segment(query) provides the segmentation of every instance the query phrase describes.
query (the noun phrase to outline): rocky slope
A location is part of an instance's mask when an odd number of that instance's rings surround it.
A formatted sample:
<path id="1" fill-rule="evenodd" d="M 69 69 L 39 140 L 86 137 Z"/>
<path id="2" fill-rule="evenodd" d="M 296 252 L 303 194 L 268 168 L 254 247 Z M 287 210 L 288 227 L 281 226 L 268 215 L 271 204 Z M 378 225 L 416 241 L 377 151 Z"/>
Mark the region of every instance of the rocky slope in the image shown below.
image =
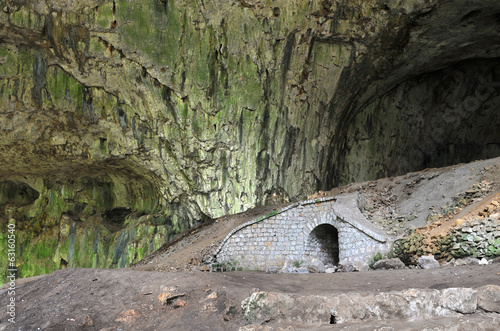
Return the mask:
<path id="1" fill-rule="evenodd" d="M 304 1 L 199 1 L 64 0 L 24 1 L 2 0 L 0 15 L 0 220 L 3 228 L 9 220 L 17 224 L 20 275 L 27 276 L 54 270 L 61 265 L 105 267 L 125 266 L 147 255 L 176 234 L 212 218 L 258 206 L 300 199 L 320 189 L 327 190 L 337 185 L 499 155 L 499 113 L 500 4 L 495 0 L 408 0 L 393 2 L 373 0 Z"/>

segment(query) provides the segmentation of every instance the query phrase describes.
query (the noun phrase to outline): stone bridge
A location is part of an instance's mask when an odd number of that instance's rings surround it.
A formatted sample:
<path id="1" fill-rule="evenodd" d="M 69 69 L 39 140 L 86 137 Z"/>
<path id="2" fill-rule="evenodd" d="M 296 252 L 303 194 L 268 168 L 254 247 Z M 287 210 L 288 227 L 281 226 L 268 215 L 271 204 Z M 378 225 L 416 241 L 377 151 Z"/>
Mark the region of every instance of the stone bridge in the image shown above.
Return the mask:
<path id="1" fill-rule="evenodd" d="M 393 240 L 364 217 L 358 206 L 360 197 L 358 193 L 353 193 L 331 197 L 327 197 L 294 203 L 281 209 L 241 225 L 228 234 L 215 252 L 214 261 L 221 264 L 230 265 L 233 269 L 262 270 L 269 266 L 283 266 L 286 260 L 302 262 L 306 262 L 316 259 L 326 263 L 336 264 L 344 259 L 353 262 L 359 261 L 368 262 L 378 252 L 385 253 L 389 251 Z"/>

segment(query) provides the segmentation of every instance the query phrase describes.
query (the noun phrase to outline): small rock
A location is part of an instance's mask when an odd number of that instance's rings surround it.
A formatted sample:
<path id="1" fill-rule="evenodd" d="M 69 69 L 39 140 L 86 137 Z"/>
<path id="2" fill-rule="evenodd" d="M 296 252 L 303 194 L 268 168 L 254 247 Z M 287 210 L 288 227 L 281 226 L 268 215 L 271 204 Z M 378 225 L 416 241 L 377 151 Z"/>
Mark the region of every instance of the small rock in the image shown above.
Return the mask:
<path id="1" fill-rule="evenodd" d="M 91 317 L 89 316 L 91 315 L 85 315 L 82 321 L 79 325 L 81 327 L 89 326 L 93 326 L 93 321 Z"/>
<path id="2" fill-rule="evenodd" d="M 443 267 L 453 267 L 455 262 L 455 259 L 453 258 L 449 261 L 445 262 L 440 266 Z"/>
<path id="3" fill-rule="evenodd" d="M 333 268 L 327 268 L 325 269 L 325 273 L 331 274 L 329 273 L 335 273 L 336 269 L 336 267 L 331 267 Z"/>
<path id="4" fill-rule="evenodd" d="M 308 271 L 311 273 L 325 273 L 325 269 L 326 269 L 324 265 L 321 261 L 314 261 L 316 262 L 312 262 L 308 267 Z"/>
<path id="5" fill-rule="evenodd" d="M 187 302 L 179 298 L 177 298 L 173 303 L 173 307 L 176 308 L 183 307 L 187 305 Z"/>
<path id="6" fill-rule="evenodd" d="M 284 268 L 279 271 L 279 273 L 297 273 L 297 269 L 294 267 L 287 267 L 289 268 Z"/>
<path id="7" fill-rule="evenodd" d="M 353 264 L 355 271 L 363 271 L 361 272 L 368 271 L 370 269 L 367 263 L 363 261 L 355 261 Z"/>
<path id="8" fill-rule="evenodd" d="M 486 285 L 478 288 L 478 307 L 486 311 L 500 313 L 500 286 L 496 285 Z"/>
<path id="9" fill-rule="evenodd" d="M 205 272 L 210 271 L 210 267 L 206 265 L 204 265 L 201 267 L 201 271 Z"/>
<path id="10" fill-rule="evenodd" d="M 305 268 L 297 268 L 296 271 L 298 273 L 309 273 L 309 271 Z"/>
<path id="11" fill-rule="evenodd" d="M 115 322 L 131 323 L 135 322 L 137 318 L 141 316 L 141 314 L 135 310 L 134 309 L 130 309 L 130 310 L 123 311 L 119 314 L 115 320 Z"/>
<path id="12" fill-rule="evenodd" d="M 288 256 L 285 260 L 285 262 L 283 268 L 284 269 L 286 269 L 295 268 L 295 264 L 297 264 L 297 258 L 296 260 L 294 256 Z"/>
<path id="13" fill-rule="evenodd" d="M 276 266 L 268 266 L 266 269 L 266 273 L 269 274 L 276 274 L 278 271 L 278 267 Z"/>
<path id="14" fill-rule="evenodd" d="M 394 258 L 390 259 L 383 259 L 376 262 L 372 267 L 376 270 L 385 269 L 389 270 L 390 269 L 403 269 L 405 268 L 405 264 L 398 258 Z"/>
<path id="15" fill-rule="evenodd" d="M 177 293 L 163 292 L 165 293 L 161 293 L 158 297 L 158 299 L 161 303 L 163 305 L 167 304 L 172 300 L 182 296 L 185 296 L 185 293 Z"/>
<path id="16" fill-rule="evenodd" d="M 338 263 L 337 270 L 339 272 L 351 272 L 355 271 L 354 265 L 350 262 L 345 259 Z"/>
<path id="17" fill-rule="evenodd" d="M 423 269 L 428 269 L 439 268 L 440 266 L 439 262 L 436 260 L 435 259 L 433 255 L 428 255 L 430 256 L 422 256 L 418 258 L 417 262 L 420 268 L 421 267 Z"/>
<path id="18" fill-rule="evenodd" d="M 492 260 L 491 259 L 491 263 L 500 263 L 500 256 L 498 257 L 497 257 Z"/>
<path id="19" fill-rule="evenodd" d="M 484 258 L 483 258 L 479 261 L 479 265 L 488 265 L 488 260 L 487 260 Z"/>
<path id="20" fill-rule="evenodd" d="M 469 257 L 464 257 L 466 258 L 458 259 L 455 262 L 455 266 L 472 265 L 479 265 L 479 260 L 475 258 Z"/>

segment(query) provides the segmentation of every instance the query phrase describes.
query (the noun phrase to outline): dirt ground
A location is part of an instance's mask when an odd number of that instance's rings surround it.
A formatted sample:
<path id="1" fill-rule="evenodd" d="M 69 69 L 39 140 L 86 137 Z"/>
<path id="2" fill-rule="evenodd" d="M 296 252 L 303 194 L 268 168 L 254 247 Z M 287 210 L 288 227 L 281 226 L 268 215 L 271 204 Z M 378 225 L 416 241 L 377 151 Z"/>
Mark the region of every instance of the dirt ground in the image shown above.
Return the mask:
<path id="1" fill-rule="evenodd" d="M 453 287 L 478 287 L 489 284 L 500 285 L 500 263 L 481 266 L 464 266 L 425 270 L 421 269 L 324 274 L 266 274 L 262 272 L 236 272 L 218 273 L 202 272 L 204 265 L 224 237 L 237 226 L 282 206 L 271 206 L 221 218 L 189 231 L 131 268 L 111 270 L 93 269 L 62 269 L 48 275 L 16 280 L 16 325 L 9 322 L 6 307 L 9 299 L 7 283 L 0 290 L 0 330 L 93 330 L 108 331 L 131 330 L 237 330 L 245 325 L 241 310 L 241 301 L 257 290 L 302 295 L 324 295 L 353 292 L 377 293 L 415 288 L 443 289 Z M 332 195 L 357 191 L 364 195 L 364 215 L 376 225 L 397 237 L 405 235 L 411 228 L 427 226 L 440 221 L 445 230 L 458 217 L 466 218 L 473 211 L 480 212 L 485 204 L 497 199 L 500 188 L 500 158 L 439 169 L 429 169 L 403 176 L 350 185 L 327 192 L 318 192 L 312 197 Z M 463 321 L 449 319 L 412 321 L 410 325 L 403 321 L 391 321 L 392 330 L 417 330 L 438 325 L 454 325 L 454 329 L 470 330 L 470 325 L 480 325 L 481 316 L 471 316 Z M 329 320 L 317 329 L 332 329 L 367 330 L 385 326 L 384 322 L 367 325 L 329 325 Z M 308 329 L 307 326 L 294 325 L 293 329 Z M 269 325 L 291 329 L 284 325 L 273 325 L 271 320 Z M 458 206 L 457 201 L 466 201 Z M 441 225 L 428 227 L 435 229 Z"/>
<path id="2" fill-rule="evenodd" d="M 260 272 L 241 272 L 215 273 L 194 271 L 188 272 L 160 272 L 125 269 L 106 270 L 92 269 L 66 269 L 16 285 L 16 325 L 8 323 L 5 309 L 0 312 L 0 330 L 170 330 L 236 330 L 245 325 L 240 309 L 241 301 L 257 290 L 303 295 L 324 295 L 351 292 L 383 292 L 414 288 L 441 289 L 451 287 L 478 287 L 488 284 L 500 284 L 500 263 L 483 266 L 466 266 L 424 270 L 405 269 L 401 270 L 324 274 L 267 274 Z M 3 288 L 0 292 L 0 305 L 6 308 L 8 302 L 7 289 Z M 338 330 L 346 325 L 330 325 L 325 320 L 325 327 Z M 179 297 L 164 301 L 169 295 Z"/>

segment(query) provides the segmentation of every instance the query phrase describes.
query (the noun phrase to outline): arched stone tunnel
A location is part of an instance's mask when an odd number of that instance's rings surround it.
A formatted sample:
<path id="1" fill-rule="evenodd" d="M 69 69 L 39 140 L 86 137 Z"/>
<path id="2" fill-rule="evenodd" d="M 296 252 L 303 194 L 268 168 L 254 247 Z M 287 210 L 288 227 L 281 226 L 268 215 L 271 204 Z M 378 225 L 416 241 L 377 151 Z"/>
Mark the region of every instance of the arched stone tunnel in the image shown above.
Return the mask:
<path id="1" fill-rule="evenodd" d="M 357 206 L 358 195 L 354 193 L 341 195 L 336 197 L 327 197 L 298 202 L 287 206 L 267 215 L 242 224 L 231 231 L 221 242 L 219 246 L 213 253 L 212 270 L 264 270 L 268 267 L 280 267 L 287 268 L 287 264 L 306 265 L 313 261 L 320 261 L 326 264 L 337 264 L 341 261 L 358 262 L 369 262 L 376 253 L 386 253 L 390 250 L 393 239 L 368 221 Z"/>

